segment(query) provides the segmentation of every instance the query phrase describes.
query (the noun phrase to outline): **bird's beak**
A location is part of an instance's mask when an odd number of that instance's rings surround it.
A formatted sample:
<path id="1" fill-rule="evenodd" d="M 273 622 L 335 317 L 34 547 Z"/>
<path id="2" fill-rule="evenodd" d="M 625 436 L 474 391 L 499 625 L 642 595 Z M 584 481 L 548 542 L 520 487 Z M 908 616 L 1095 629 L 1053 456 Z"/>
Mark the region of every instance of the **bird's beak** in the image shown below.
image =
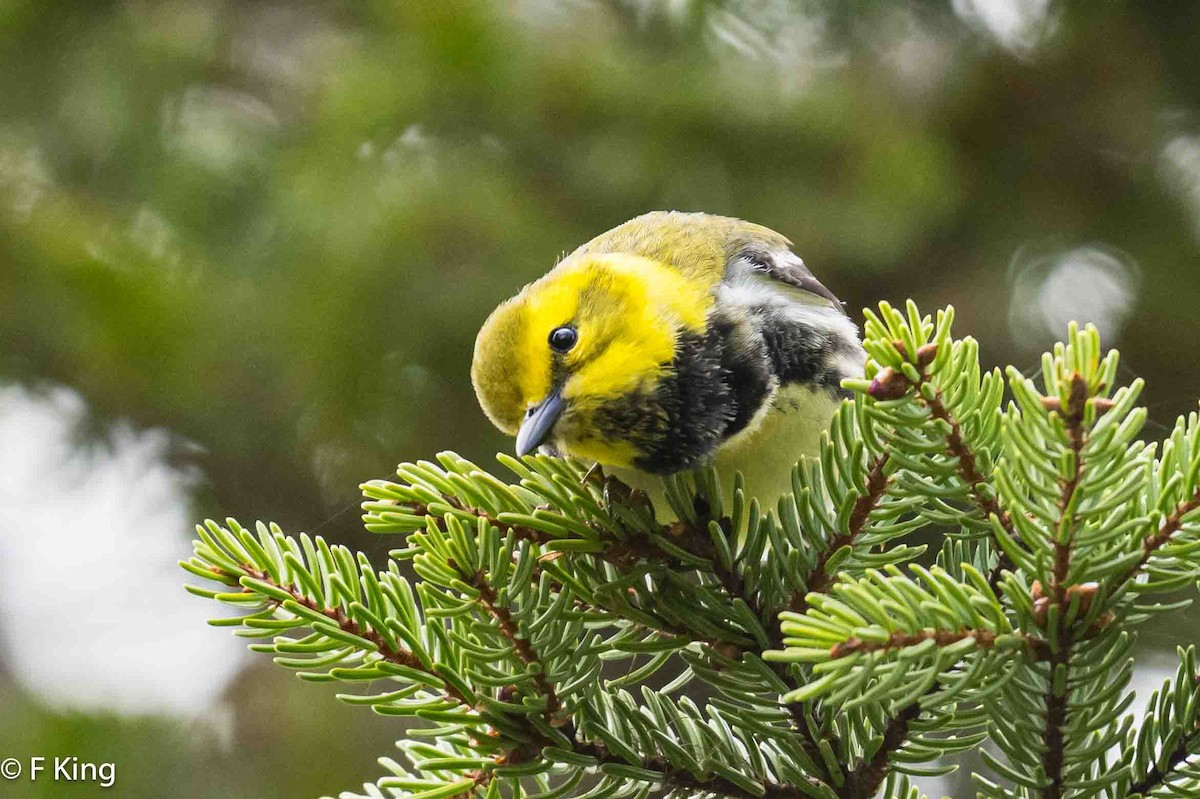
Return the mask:
<path id="1" fill-rule="evenodd" d="M 565 404 L 558 389 L 555 389 L 539 404 L 530 408 L 520 426 L 516 439 L 516 450 L 518 455 L 522 457 L 534 451 L 546 441 L 563 411 Z"/>

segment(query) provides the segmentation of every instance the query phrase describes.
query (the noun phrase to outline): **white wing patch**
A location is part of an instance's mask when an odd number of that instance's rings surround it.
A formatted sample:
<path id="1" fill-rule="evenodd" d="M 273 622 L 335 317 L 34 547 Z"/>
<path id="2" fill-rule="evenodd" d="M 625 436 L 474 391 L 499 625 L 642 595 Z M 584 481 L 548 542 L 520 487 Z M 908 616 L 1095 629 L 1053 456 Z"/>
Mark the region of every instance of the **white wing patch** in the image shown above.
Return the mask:
<path id="1" fill-rule="evenodd" d="M 735 316 L 745 318 L 751 309 L 762 309 L 786 323 L 800 325 L 826 335 L 832 340 L 845 345 L 835 348 L 838 367 L 843 377 L 861 377 L 865 361 L 865 354 L 861 349 L 857 325 L 839 308 L 835 307 L 825 299 L 772 278 L 747 264 L 746 268 L 736 269 L 732 264 L 725 282 L 718 287 L 717 300 L 719 305 Z"/>

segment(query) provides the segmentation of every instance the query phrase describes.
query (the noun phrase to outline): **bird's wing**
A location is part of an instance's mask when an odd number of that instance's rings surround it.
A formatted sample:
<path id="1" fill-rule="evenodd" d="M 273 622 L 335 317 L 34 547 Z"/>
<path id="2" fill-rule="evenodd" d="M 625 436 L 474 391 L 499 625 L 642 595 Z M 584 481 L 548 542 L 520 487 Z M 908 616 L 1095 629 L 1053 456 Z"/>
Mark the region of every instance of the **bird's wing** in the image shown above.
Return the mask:
<path id="1" fill-rule="evenodd" d="M 781 235 L 762 226 L 740 222 L 726 239 L 727 267 L 725 277 L 726 282 L 735 281 L 747 276 L 764 277 L 813 296 L 827 302 L 842 311 L 843 304 L 836 295 L 819 281 L 799 256 L 792 251 L 790 241 Z"/>
<path id="2" fill-rule="evenodd" d="M 727 318 L 739 320 L 755 332 L 765 348 L 772 372 L 782 386 L 797 384 L 810 388 L 822 387 L 837 394 L 844 378 L 861 376 L 864 357 L 856 327 L 835 295 L 815 278 L 784 237 L 760 226 L 740 222 L 726 239 L 727 255 L 725 275 L 717 291 L 717 306 Z"/>
<path id="3" fill-rule="evenodd" d="M 715 290 L 718 284 L 734 282 L 746 278 L 773 284 L 781 292 L 795 294 L 797 290 L 813 302 L 831 304 L 840 310 L 842 305 L 836 296 L 818 281 L 799 256 L 792 252 L 790 240 L 771 229 L 738 219 L 707 214 L 670 211 L 644 214 L 602 234 L 578 248 L 571 256 L 592 253 L 630 253 L 670 265 L 709 290 Z"/>
<path id="4" fill-rule="evenodd" d="M 821 283 L 806 266 L 803 260 L 788 249 L 764 254 L 742 254 L 753 270 L 760 271 L 772 279 L 825 299 L 838 308 L 843 308 L 843 304 L 834 293 Z"/>

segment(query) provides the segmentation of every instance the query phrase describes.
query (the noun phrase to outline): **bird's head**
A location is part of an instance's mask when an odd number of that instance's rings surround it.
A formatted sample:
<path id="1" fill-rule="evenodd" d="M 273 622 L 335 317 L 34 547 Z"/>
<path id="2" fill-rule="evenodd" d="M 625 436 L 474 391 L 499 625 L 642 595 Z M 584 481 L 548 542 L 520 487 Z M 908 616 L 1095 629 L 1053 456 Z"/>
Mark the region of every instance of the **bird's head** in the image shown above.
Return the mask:
<path id="1" fill-rule="evenodd" d="M 472 370 L 473 385 L 486 415 L 502 430 L 517 437 L 517 451 L 521 456 L 545 445 L 559 452 L 614 466 L 630 466 L 640 457 L 639 441 L 653 439 L 656 427 L 666 424 L 665 413 L 655 400 L 659 387 L 669 377 L 680 336 L 703 332 L 712 300 L 703 289 L 663 263 L 628 254 L 575 255 L 498 307 L 483 325 L 476 342 Z"/>

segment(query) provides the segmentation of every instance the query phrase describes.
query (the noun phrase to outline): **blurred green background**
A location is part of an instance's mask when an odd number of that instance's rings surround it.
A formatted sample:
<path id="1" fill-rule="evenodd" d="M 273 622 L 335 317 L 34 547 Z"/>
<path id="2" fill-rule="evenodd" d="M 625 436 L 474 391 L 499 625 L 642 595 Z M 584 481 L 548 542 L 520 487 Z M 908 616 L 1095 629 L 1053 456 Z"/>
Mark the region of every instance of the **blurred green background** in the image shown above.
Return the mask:
<path id="1" fill-rule="evenodd" d="M 399 730 L 395 722 L 339 706 L 329 692 L 246 656 L 227 632 L 202 625 L 208 606 L 180 590 L 190 522 L 208 515 L 278 520 L 288 531 L 312 530 L 380 556 L 390 543 L 365 536 L 356 518 L 357 483 L 448 447 L 480 461 L 509 446 L 476 408 L 467 373 L 475 331 L 492 307 L 582 241 L 647 209 L 703 210 L 749 218 L 787 234 L 816 273 L 855 310 L 883 299 L 958 306 L 958 329 L 981 338 L 986 362 L 1030 368 L 1071 317 L 1096 321 L 1131 373 L 1148 379 L 1153 436 L 1200 398 L 1200 4 L 1030 0 L 956 0 L 952 2 L 611 0 L 472 2 L 0 1 L 0 725 L 0 757 L 65 754 L 118 764 L 109 797 L 319 797 L 374 779 Z M 21 781 L 0 785 L 3 797 L 98 796 L 95 786 Z M 1160 647 L 1195 638 L 1196 616 L 1179 614 L 1147 636 Z"/>

